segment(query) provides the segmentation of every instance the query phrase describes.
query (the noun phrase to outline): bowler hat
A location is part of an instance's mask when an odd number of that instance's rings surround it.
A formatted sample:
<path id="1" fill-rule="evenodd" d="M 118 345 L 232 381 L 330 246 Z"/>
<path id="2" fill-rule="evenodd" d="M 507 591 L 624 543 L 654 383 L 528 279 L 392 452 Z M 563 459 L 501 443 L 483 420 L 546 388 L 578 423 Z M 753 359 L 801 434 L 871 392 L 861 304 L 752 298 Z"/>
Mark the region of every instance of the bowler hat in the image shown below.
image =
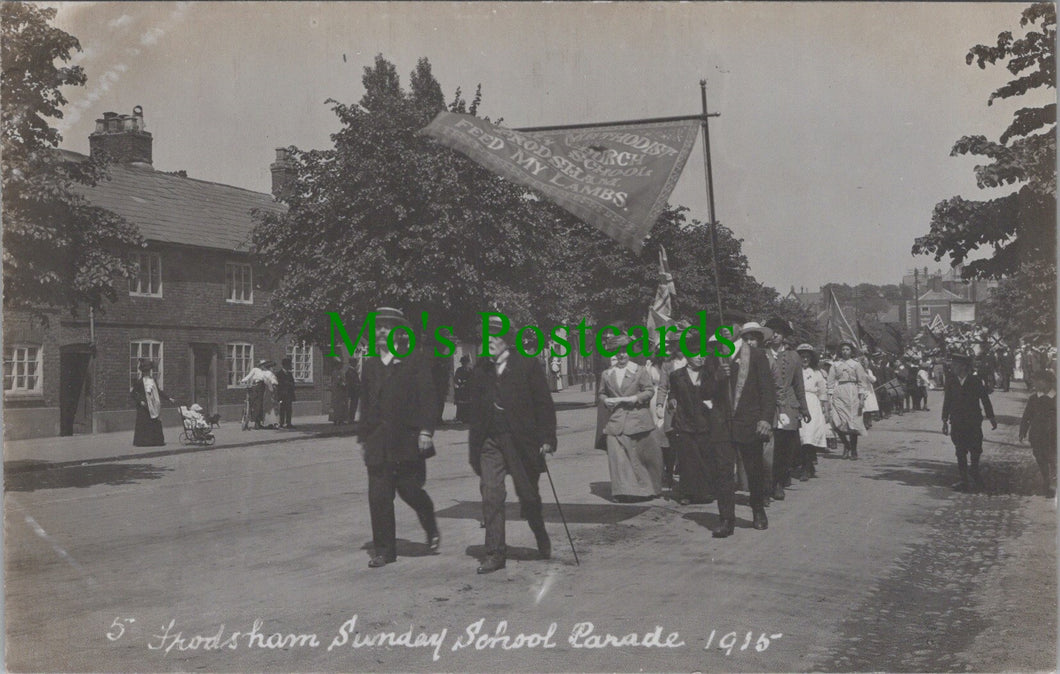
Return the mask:
<path id="1" fill-rule="evenodd" d="M 773 317 L 765 322 L 765 327 L 769 328 L 785 337 L 792 335 L 794 331 L 790 322 L 778 317 Z"/>
<path id="2" fill-rule="evenodd" d="M 632 341 L 628 335 L 624 334 L 610 335 L 606 340 L 604 346 L 607 351 L 618 351 Z"/>

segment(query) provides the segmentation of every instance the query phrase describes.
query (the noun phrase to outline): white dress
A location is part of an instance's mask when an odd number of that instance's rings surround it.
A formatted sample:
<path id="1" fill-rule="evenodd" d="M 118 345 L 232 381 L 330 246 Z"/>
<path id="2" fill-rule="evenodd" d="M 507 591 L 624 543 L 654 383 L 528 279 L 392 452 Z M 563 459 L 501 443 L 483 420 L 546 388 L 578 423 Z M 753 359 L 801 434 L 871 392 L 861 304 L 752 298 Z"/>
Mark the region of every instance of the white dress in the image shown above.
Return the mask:
<path id="1" fill-rule="evenodd" d="M 864 413 L 877 412 L 880 410 L 878 400 L 873 386 L 876 382 L 876 378 L 871 370 L 867 368 L 865 370 L 870 386 L 868 387 L 868 391 L 863 410 Z"/>
<path id="2" fill-rule="evenodd" d="M 823 412 L 822 402 L 827 400 L 827 384 L 820 371 L 810 368 L 803 368 L 804 382 L 807 406 L 811 419 L 808 424 L 802 424 L 799 429 L 800 441 L 801 445 L 810 445 L 823 448 L 827 446 L 827 433 L 828 425 Z"/>

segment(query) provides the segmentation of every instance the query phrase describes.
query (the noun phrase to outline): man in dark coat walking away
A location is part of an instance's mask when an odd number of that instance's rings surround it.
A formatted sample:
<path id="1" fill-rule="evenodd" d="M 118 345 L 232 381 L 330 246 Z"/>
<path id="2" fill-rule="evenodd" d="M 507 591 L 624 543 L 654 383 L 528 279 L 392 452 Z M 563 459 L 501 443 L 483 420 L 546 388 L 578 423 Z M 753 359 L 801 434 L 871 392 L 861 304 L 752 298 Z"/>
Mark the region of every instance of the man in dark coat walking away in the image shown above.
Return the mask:
<path id="1" fill-rule="evenodd" d="M 427 544 L 432 551 L 437 551 L 440 541 L 433 503 L 424 489 L 426 474 L 426 459 L 434 455 L 433 436 L 436 419 L 436 398 L 427 359 L 413 351 L 408 358 L 395 357 L 387 348 L 387 337 L 395 326 L 408 325 L 401 310 L 384 307 L 377 310 L 376 341 L 379 357 L 369 357 L 364 362 L 362 415 L 359 433 L 368 472 L 368 486 L 374 550 L 369 566 L 374 568 L 396 561 L 396 531 L 394 507 L 395 492 L 414 509 L 427 535 Z M 395 351 L 402 354 L 410 350 L 403 332 L 396 332 Z"/>
<path id="2" fill-rule="evenodd" d="M 545 455 L 556 450 L 556 414 L 544 370 L 536 360 L 521 355 L 502 337 L 489 337 L 489 358 L 480 358 L 473 370 L 470 389 L 469 463 L 479 477 L 486 531 L 485 536 L 486 557 L 476 571 L 481 575 L 506 567 L 505 524 L 505 476 L 511 476 L 521 507 L 521 512 L 534 534 L 540 556 L 545 560 L 551 557 L 551 543 L 545 528 L 538 482 L 541 473 L 545 471 Z M 500 319 L 490 318 L 490 332 L 501 332 Z"/>
<path id="3" fill-rule="evenodd" d="M 765 338 L 772 331 L 752 321 L 744 325 L 731 355 L 708 360 L 708 364 L 716 359 L 718 367 L 713 374 L 719 381 L 710 418 L 711 452 L 717 483 L 715 490 L 718 500 L 721 522 L 713 532 L 714 537 L 727 537 L 735 531 L 735 487 L 733 476 L 738 451 L 747 473 L 754 528 L 762 531 L 768 528 L 765 506 L 766 491 L 763 443 L 771 437 L 776 410 L 776 387 L 768 360 L 762 349 Z"/>
<path id="4" fill-rule="evenodd" d="M 992 429 L 996 431 L 997 425 L 986 387 L 981 379 L 972 373 L 972 357 L 961 354 L 955 354 L 950 357 L 952 365 L 952 376 L 947 377 L 942 411 L 943 433 L 950 435 L 956 450 L 960 480 L 952 487 L 960 492 L 982 487 L 979 466 L 983 440 L 982 423 L 984 416 L 990 421 Z M 969 454 L 971 458 L 970 472 L 968 464 Z"/>
<path id="5" fill-rule="evenodd" d="M 293 428 L 292 417 L 293 403 L 295 399 L 295 382 L 292 371 L 292 360 L 289 356 L 281 360 L 281 369 L 276 372 L 277 382 L 277 397 L 279 412 L 279 428 Z"/>

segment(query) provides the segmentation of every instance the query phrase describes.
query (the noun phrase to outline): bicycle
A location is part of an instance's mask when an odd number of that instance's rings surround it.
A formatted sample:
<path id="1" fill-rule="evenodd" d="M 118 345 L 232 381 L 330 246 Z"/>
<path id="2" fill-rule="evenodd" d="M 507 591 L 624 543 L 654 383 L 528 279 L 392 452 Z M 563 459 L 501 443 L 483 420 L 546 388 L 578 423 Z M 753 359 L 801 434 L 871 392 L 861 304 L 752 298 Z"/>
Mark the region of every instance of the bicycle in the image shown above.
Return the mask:
<path id="1" fill-rule="evenodd" d="M 241 424 L 241 430 L 246 431 L 250 429 L 251 419 L 250 388 L 247 387 L 243 409 Z"/>

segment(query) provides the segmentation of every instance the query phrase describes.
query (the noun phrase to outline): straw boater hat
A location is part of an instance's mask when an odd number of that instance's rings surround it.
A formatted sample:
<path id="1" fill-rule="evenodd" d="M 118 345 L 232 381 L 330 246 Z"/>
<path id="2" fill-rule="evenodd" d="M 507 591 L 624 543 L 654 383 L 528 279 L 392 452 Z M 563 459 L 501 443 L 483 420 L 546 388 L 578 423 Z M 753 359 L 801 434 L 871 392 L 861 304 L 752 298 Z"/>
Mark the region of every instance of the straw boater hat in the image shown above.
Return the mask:
<path id="1" fill-rule="evenodd" d="M 403 312 L 399 309 L 391 307 L 380 307 L 375 310 L 376 316 L 376 324 L 389 326 L 402 325 L 408 325 L 408 321 Z"/>
<path id="2" fill-rule="evenodd" d="M 816 353 L 815 348 L 811 345 L 806 343 L 802 343 L 796 347 L 795 351 L 800 353 L 805 352 L 809 352 Z"/>
<path id="3" fill-rule="evenodd" d="M 772 336 L 773 332 L 770 328 L 762 326 L 758 322 L 752 321 L 744 324 L 739 331 L 739 336 L 743 337 L 749 333 L 756 332 L 762 335 L 763 339 L 767 340 Z"/>

